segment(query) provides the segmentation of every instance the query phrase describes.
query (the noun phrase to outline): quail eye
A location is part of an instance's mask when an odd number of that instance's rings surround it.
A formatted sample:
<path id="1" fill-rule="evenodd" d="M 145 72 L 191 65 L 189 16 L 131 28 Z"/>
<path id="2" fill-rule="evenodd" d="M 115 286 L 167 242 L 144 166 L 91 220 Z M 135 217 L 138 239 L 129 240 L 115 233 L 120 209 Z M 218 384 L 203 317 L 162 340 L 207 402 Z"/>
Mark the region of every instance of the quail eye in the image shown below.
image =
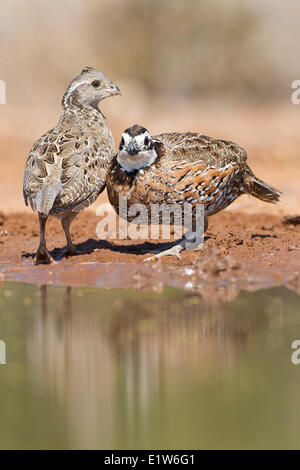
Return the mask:
<path id="1" fill-rule="evenodd" d="M 144 145 L 146 145 L 146 147 L 149 143 L 149 138 L 147 135 L 144 140 Z"/>
<path id="2" fill-rule="evenodd" d="M 95 80 L 92 82 L 92 86 L 95 88 L 99 88 L 100 86 L 100 81 L 99 80 Z"/>

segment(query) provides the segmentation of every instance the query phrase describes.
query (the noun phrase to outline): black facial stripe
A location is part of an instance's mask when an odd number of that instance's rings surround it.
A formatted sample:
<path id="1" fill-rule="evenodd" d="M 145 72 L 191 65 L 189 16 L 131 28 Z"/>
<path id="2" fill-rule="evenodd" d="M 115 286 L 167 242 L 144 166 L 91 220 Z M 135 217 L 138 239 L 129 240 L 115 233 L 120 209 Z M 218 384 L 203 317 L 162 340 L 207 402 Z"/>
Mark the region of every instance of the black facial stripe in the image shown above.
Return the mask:
<path id="1" fill-rule="evenodd" d="M 123 147 L 125 142 L 124 143 L 124 139 L 123 136 L 122 136 L 119 147 L 120 151 Z"/>

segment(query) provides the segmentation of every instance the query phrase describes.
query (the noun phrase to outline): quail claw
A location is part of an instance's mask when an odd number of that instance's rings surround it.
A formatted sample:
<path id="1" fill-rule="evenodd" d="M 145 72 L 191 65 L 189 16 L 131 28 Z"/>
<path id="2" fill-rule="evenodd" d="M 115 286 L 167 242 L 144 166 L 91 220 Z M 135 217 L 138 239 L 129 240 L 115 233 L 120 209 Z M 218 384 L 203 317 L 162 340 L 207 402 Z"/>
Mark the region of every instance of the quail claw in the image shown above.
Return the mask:
<path id="1" fill-rule="evenodd" d="M 45 246 L 40 246 L 38 249 L 34 258 L 34 263 L 35 265 L 42 264 L 56 264 L 56 262 L 50 254 Z"/>
<path id="2" fill-rule="evenodd" d="M 181 245 L 176 245 L 171 248 L 149 257 L 143 260 L 143 262 L 152 261 L 159 259 L 165 256 L 176 256 L 178 260 L 181 260 L 180 252 L 184 249 Z"/>

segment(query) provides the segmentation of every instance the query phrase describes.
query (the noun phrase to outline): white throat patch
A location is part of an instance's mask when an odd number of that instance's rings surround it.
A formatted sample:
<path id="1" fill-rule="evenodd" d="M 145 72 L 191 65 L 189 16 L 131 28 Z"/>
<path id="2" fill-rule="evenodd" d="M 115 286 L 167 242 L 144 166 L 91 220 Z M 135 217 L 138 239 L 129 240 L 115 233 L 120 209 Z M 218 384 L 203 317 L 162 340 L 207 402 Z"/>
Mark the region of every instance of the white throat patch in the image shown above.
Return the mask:
<path id="1" fill-rule="evenodd" d="M 130 155 L 124 150 L 119 151 L 117 158 L 117 160 L 120 165 L 125 171 L 129 172 L 137 171 L 153 164 L 157 157 L 157 154 L 154 148 L 149 150 L 141 151 L 137 154 L 132 156 Z"/>

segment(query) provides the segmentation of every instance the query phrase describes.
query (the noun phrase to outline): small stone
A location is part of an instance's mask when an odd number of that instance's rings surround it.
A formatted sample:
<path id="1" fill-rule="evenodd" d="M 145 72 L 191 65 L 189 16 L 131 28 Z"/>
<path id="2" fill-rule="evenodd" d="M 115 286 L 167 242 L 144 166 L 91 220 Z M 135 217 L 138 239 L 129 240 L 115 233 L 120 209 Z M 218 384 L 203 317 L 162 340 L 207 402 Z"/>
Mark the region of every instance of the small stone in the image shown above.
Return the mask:
<path id="1" fill-rule="evenodd" d="M 288 245 L 288 251 L 299 250 L 300 248 L 299 248 L 294 245 L 290 245 L 289 247 Z"/>
<path id="2" fill-rule="evenodd" d="M 275 228 L 274 227 L 272 224 L 265 224 L 267 225 L 263 225 L 261 228 L 262 230 L 267 231 L 271 231 Z"/>

